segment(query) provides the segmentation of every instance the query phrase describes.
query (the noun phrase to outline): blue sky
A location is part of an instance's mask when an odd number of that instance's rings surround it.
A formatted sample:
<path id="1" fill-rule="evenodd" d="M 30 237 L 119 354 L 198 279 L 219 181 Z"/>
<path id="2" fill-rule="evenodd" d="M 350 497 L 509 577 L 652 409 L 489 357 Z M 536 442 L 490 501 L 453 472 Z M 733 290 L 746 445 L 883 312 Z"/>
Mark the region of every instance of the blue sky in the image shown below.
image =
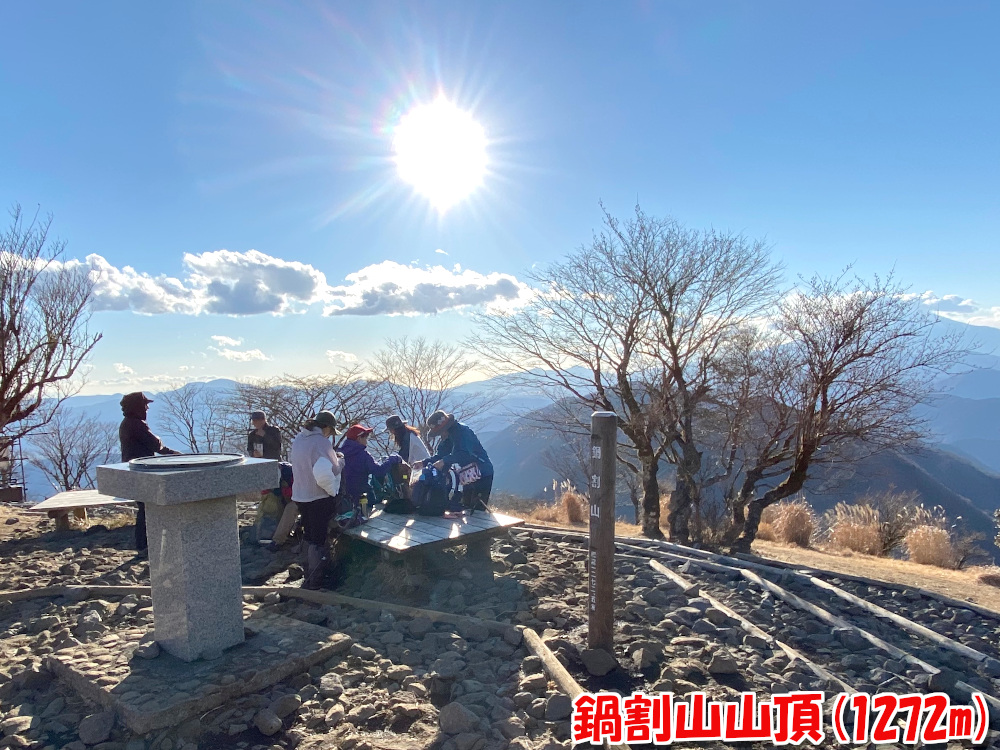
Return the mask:
<path id="1" fill-rule="evenodd" d="M 520 285 L 530 264 L 550 262 L 588 241 L 601 220 L 599 201 L 621 216 L 638 201 L 648 213 L 673 216 L 692 227 L 732 229 L 768 239 L 790 274 L 833 273 L 852 261 L 863 276 L 889 271 L 961 319 L 1000 327 L 1000 137 L 1000 5 L 993 3 L 845 2 L 432 3 L 47 3 L 13 3 L 4 8 L 5 43 L 0 49 L 0 203 L 51 212 L 70 259 L 92 258 L 105 280 L 94 325 L 106 335 L 94 354 L 88 392 L 164 389 L 188 379 L 318 373 L 377 349 L 386 336 L 417 335 L 459 340 L 469 329 L 469 312 Z M 397 178 L 392 160 L 392 130 L 406 111 L 440 93 L 473 115 L 487 132 L 490 169 L 481 188 L 441 216 Z M 332 294 L 341 308 L 366 302 L 382 313 L 323 315 Z"/>

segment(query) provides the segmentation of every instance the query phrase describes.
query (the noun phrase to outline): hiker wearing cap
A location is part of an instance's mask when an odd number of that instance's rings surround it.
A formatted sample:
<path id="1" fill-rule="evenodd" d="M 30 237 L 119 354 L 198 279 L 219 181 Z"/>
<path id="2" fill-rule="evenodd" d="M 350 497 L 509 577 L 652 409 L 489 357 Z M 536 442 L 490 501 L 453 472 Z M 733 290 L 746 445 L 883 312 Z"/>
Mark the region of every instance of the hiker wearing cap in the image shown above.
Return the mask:
<path id="1" fill-rule="evenodd" d="M 357 507 L 362 495 L 367 492 L 368 480 L 370 475 L 381 477 L 385 476 L 393 465 L 403 462 L 401 456 L 393 453 L 383 463 L 376 462 L 367 449 L 368 439 L 375 430 L 360 424 L 354 424 L 348 429 L 341 449 L 344 455 L 345 463 L 344 473 L 345 493 L 354 507 Z"/>
<path id="2" fill-rule="evenodd" d="M 252 411 L 250 416 L 253 427 L 248 433 L 247 444 L 247 454 L 252 457 L 276 460 L 280 461 L 281 449 L 281 434 L 277 427 L 268 424 L 264 411 Z"/>
<path id="3" fill-rule="evenodd" d="M 293 477 L 292 498 L 302 516 L 305 540 L 308 545 L 306 553 L 306 567 L 303 587 L 310 589 L 321 588 L 327 560 L 327 529 L 336 509 L 335 497 L 340 489 L 345 460 L 333 449 L 331 438 L 335 433 L 336 421 L 331 411 L 322 411 L 304 424 L 302 429 L 294 438 L 290 449 Z"/>
<path id="4" fill-rule="evenodd" d="M 156 454 L 175 455 L 180 452 L 165 447 L 159 437 L 152 433 L 146 421 L 149 404 L 153 402 L 141 392 L 125 394 L 120 403 L 124 417 L 119 428 L 121 460 L 127 462 L 135 458 L 151 457 Z M 137 552 L 142 553 L 148 549 L 146 530 L 145 507 L 143 502 L 137 502 L 138 509 L 135 530 L 135 547 Z"/>
<path id="5" fill-rule="evenodd" d="M 493 483 L 494 468 L 484 448 L 472 429 L 466 425 L 457 421 L 452 414 L 437 409 L 428 419 L 429 437 L 441 437 L 435 455 L 430 457 L 425 463 L 434 465 L 437 469 L 442 470 L 455 464 L 463 467 L 473 464 L 477 465 L 481 478 L 464 486 L 462 492 L 463 502 L 466 506 L 474 509 L 487 507 Z"/>
<path id="6" fill-rule="evenodd" d="M 418 429 L 409 425 L 399 415 L 393 415 L 386 420 L 386 426 L 392 436 L 402 460 L 407 463 L 412 464 L 426 460 L 431 455 L 422 440 Z"/>

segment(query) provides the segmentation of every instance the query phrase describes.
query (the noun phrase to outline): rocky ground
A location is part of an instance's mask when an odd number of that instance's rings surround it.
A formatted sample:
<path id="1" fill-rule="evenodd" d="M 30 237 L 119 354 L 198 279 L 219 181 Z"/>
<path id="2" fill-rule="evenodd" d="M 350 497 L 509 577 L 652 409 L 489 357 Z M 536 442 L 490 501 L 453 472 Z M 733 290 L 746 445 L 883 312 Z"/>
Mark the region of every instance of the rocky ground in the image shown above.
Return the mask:
<path id="1" fill-rule="evenodd" d="M 832 695 L 845 683 L 858 691 L 945 692 L 966 703 L 961 685 L 1000 695 L 1000 662 L 977 663 L 930 644 L 855 607 L 782 578 L 786 587 L 939 669 L 934 675 L 872 646 L 851 629 L 838 629 L 760 590 L 733 571 L 712 571 L 694 562 L 664 561 L 680 576 L 698 585 L 689 588 L 649 567 L 653 553 L 627 549 L 616 558 L 615 654 L 586 650 L 587 580 L 585 542 L 519 530 L 493 543 L 491 564 L 466 559 L 462 548 L 430 554 L 421 566 L 388 562 L 363 547 L 341 566 L 337 593 L 511 624 L 509 628 L 490 629 L 473 623 L 456 626 L 374 609 L 312 604 L 271 593 L 247 599 L 247 608 L 261 608 L 344 633 L 352 640 L 344 653 L 262 692 L 239 699 L 171 729 L 135 737 L 110 716 L 79 700 L 46 670 L 43 657 L 57 650 L 75 648 L 123 629 L 152 626 L 151 600 L 143 594 L 84 599 L 62 595 L 0 605 L 0 747 L 120 750 L 189 750 L 193 748 L 437 748 L 444 750 L 552 750 L 570 747 L 570 702 L 544 674 L 541 661 L 528 650 L 516 625 L 533 629 L 587 690 L 705 692 L 710 699 L 735 700 L 745 690 L 769 693 L 821 689 Z M 128 550 L 132 527 L 108 529 L 97 523 L 87 530 L 57 534 L 47 520 L 22 515 L 6 527 L 0 546 L 0 591 L 64 584 L 145 585 L 149 565 Z M 993 656 L 1000 620 L 887 586 L 836 582 L 847 590 Z M 244 583 L 295 585 L 302 575 L 294 552 L 270 552 L 243 539 Z M 717 599 L 805 656 L 794 660 L 773 644 L 747 631 L 707 597 Z M 724 748 L 718 742 L 697 747 Z"/>

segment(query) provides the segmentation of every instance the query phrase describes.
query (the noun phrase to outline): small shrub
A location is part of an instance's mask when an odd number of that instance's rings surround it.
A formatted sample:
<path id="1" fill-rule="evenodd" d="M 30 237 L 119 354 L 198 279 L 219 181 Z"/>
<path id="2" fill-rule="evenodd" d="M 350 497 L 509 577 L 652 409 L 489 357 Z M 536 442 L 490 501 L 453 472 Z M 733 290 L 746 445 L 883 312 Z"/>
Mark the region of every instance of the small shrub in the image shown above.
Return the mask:
<path id="1" fill-rule="evenodd" d="M 778 541 L 778 537 L 773 525 L 766 521 L 762 520 L 759 524 L 756 539 L 764 541 L 774 542 Z"/>
<path id="2" fill-rule="evenodd" d="M 574 489 L 570 489 L 563 492 L 560 498 L 561 505 L 567 521 L 572 524 L 580 524 L 584 523 L 586 516 L 585 510 L 588 506 L 587 499 Z"/>
<path id="3" fill-rule="evenodd" d="M 947 530 L 934 525 L 920 525 L 910 530 L 903 541 L 911 562 L 945 568 L 955 568 L 955 557 L 951 537 Z"/>
<path id="4" fill-rule="evenodd" d="M 1000 588 L 1000 567 L 994 566 L 983 566 L 976 569 L 973 569 L 976 575 L 976 581 L 981 584 L 990 586 Z"/>
<path id="5" fill-rule="evenodd" d="M 774 530 L 779 540 L 785 543 L 804 547 L 808 547 L 811 538 L 816 528 L 815 514 L 809 504 L 803 498 L 792 501 L 782 501 L 775 506 Z"/>
<path id="6" fill-rule="evenodd" d="M 879 556 L 883 554 L 883 542 L 878 511 L 867 505 L 850 505 L 839 502 L 827 515 L 829 541 L 836 547 L 867 555 Z"/>

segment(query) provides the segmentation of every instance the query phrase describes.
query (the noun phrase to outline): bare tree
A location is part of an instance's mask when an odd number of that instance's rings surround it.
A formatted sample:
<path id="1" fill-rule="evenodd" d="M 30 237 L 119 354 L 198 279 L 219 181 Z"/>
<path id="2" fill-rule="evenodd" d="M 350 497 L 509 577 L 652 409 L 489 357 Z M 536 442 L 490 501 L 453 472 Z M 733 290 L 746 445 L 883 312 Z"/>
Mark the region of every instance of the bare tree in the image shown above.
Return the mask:
<path id="1" fill-rule="evenodd" d="M 443 409 L 460 416 L 463 421 L 472 419 L 488 410 L 496 400 L 481 392 L 460 390 L 460 385 L 478 365 L 477 361 L 469 357 L 462 347 L 440 341 L 429 341 L 422 337 L 411 339 L 404 337 L 397 339 L 388 339 L 382 349 L 375 354 L 370 365 L 373 379 L 381 383 L 386 393 L 386 407 L 419 429 L 424 442 L 428 441 L 426 420 L 436 410 Z"/>
<path id="2" fill-rule="evenodd" d="M 550 390 L 555 402 L 566 397 L 591 410 L 612 411 L 618 415 L 620 430 L 637 454 L 643 478 L 642 525 L 644 535 L 659 539 L 659 491 L 655 476 L 665 447 L 661 441 L 663 413 L 651 384 L 657 375 L 648 357 L 643 357 L 643 347 L 650 337 L 652 308 L 647 294 L 620 274 L 620 266 L 627 260 L 612 231 L 596 235 L 591 245 L 568 256 L 564 261 L 527 275 L 541 289 L 527 305 L 515 311 L 477 317 L 481 328 L 470 344 L 500 372 L 517 373 L 521 380 Z"/>
<path id="3" fill-rule="evenodd" d="M 36 431 L 31 436 L 30 441 L 32 452 L 29 459 L 32 464 L 43 472 L 55 489 L 60 491 L 95 488 L 95 470 L 97 466 L 111 461 L 118 453 L 118 433 L 116 424 L 100 421 L 81 412 L 74 414 L 62 409 L 54 414 L 44 431 Z"/>
<path id="4" fill-rule="evenodd" d="M 286 456 L 291 442 L 303 423 L 324 409 L 332 412 L 342 426 L 357 422 L 366 422 L 385 413 L 385 394 L 379 383 L 362 376 L 361 366 L 351 366 L 332 375 L 299 377 L 287 375 L 277 378 L 238 383 L 229 402 L 229 408 L 234 420 L 243 424 L 245 431 L 249 429 L 249 413 L 258 409 L 267 412 L 269 422 L 278 428 L 282 434 L 283 452 Z"/>
<path id="5" fill-rule="evenodd" d="M 624 254 L 617 273 L 641 291 L 652 307 L 650 338 L 642 351 L 657 363 L 657 379 L 650 385 L 657 390 L 668 460 L 676 466 L 675 489 L 671 494 L 667 525 L 670 539 L 687 543 L 692 506 L 699 511 L 702 468 L 698 414 L 719 384 L 719 367 L 729 341 L 749 321 L 773 305 L 778 290 L 779 270 L 770 260 L 766 244 L 736 234 L 713 231 L 700 232 L 683 228 L 676 221 L 653 219 L 637 208 L 635 217 L 624 223 L 606 214 L 607 223 Z M 694 514 L 696 524 L 700 523 L 700 512 Z"/>
<path id="6" fill-rule="evenodd" d="M 160 394 L 158 398 L 162 403 L 159 422 L 164 432 L 176 438 L 192 453 L 240 451 L 244 448 L 246 434 L 243 428 L 244 420 L 237 420 L 232 412 L 230 394 L 210 388 L 202 383 L 190 383 L 178 389 Z"/>
<path id="7" fill-rule="evenodd" d="M 58 261 L 64 247 L 64 242 L 50 240 L 48 234 L 52 217 L 27 219 L 16 204 L 11 212 L 13 222 L 0 236 L 0 342 L 3 348 L 0 363 L 0 432 L 10 438 L 22 437 L 46 423 L 63 400 L 79 389 L 69 383 L 102 336 L 89 333 L 90 307 L 94 286 L 85 266 Z"/>
<path id="8" fill-rule="evenodd" d="M 775 325 L 796 365 L 774 400 L 794 418 L 778 433 L 768 436 L 764 443 L 770 446 L 747 471 L 756 472 L 763 464 L 778 481 L 767 489 L 754 487 L 742 531 L 733 549 L 747 553 L 755 537 L 763 509 L 802 490 L 812 464 L 849 457 L 852 461 L 885 449 L 912 446 L 925 434 L 925 424 L 914 408 L 932 392 L 935 377 L 954 369 L 968 352 L 957 335 L 939 335 L 936 317 L 928 313 L 891 276 L 869 282 L 843 274 L 833 279 L 814 277 L 804 282 L 800 292 L 782 301 Z"/>
<path id="9" fill-rule="evenodd" d="M 772 303 L 777 274 L 763 245 L 736 235 L 687 231 L 673 221 L 649 217 L 637 207 L 635 217 L 623 223 L 605 212 L 605 231 L 595 237 L 592 244 L 546 270 L 529 276 L 543 288 L 526 308 L 504 315 L 480 317 L 482 333 L 475 341 L 476 348 L 500 369 L 520 373 L 524 379 L 545 382 L 589 407 L 617 412 L 620 428 L 637 459 L 642 483 L 642 526 L 644 535 L 661 539 L 658 470 L 664 456 L 677 465 L 677 480 L 672 495 L 671 538 L 687 540 L 689 507 L 698 497 L 701 462 L 695 415 L 711 394 L 724 343 L 741 324 Z"/>

